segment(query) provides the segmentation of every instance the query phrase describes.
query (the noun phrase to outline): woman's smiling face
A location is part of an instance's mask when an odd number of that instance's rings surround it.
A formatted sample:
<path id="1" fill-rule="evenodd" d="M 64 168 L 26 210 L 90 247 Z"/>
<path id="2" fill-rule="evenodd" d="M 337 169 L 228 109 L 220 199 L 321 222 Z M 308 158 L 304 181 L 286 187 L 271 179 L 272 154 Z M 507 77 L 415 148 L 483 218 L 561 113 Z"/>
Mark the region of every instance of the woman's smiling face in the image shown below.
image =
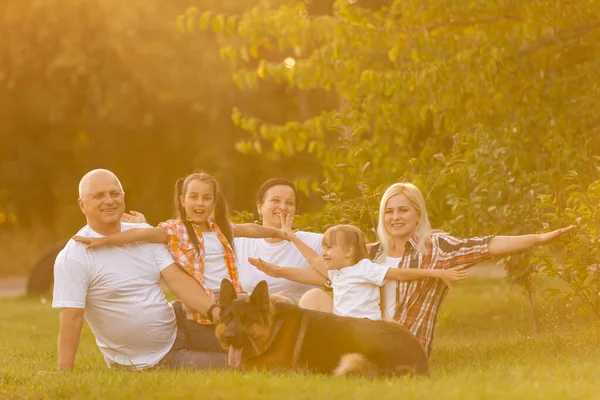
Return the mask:
<path id="1" fill-rule="evenodd" d="M 400 238 L 410 238 L 414 233 L 418 225 L 420 218 L 420 213 L 408 198 L 408 197 L 403 194 L 397 194 L 389 199 L 385 207 L 384 214 L 384 221 L 385 229 L 391 237 Z"/>
<path id="2" fill-rule="evenodd" d="M 294 189 L 286 185 L 277 185 L 269 188 L 266 192 L 262 202 L 257 203 L 257 208 L 259 213 L 262 217 L 262 222 L 263 226 L 279 229 L 281 228 L 281 216 L 290 215 L 295 215 L 296 207 L 296 198 Z"/>

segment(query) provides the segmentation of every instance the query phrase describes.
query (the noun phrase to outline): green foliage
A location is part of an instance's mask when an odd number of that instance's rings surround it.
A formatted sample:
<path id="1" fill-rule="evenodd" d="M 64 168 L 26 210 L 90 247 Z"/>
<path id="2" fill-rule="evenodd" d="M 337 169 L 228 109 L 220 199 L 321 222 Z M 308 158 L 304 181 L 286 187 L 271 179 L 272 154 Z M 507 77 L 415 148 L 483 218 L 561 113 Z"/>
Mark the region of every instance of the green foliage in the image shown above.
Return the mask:
<path id="1" fill-rule="evenodd" d="M 218 29 L 222 55 L 235 68 L 234 79 L 238 86 L 250 93 L 270 82 L 287 87 L 301 102 L 301 94 L 320 90 L 338 101 L 305 118 L 273 123 L 236 107 L 232 115 L 234 123 L 249 134 L 236 146 L 240 151 L 265 158 L 309 155 L 322 167 L 322 179 L 299 179 L 300 186 L 321 194 L 327 202 L 320 213 L 304 217 L 299 223 L 318 229 L 340 222 L 356 223 L 371 235 L 381 190 L 401 179 L 415 183 L 427 197 L 428 209 L 435 225 L 458 235 L 531 233 L 541 228 L 535 197 L 541 193 L 557 193 L 561 179 L 570 170 L 580 170 L 578 181 L 600 178 L 591 161 L 600 151 L 597 94 L 600 87 L 600 76 L 594 72 L 600 68 L 600 6 L 599 2 L 537 1 L 468 2 L 404 0 L 390 1 L 388 6 L 368 10 L 356 2 L 337 0 L 331 14 L 311 15 L 305 1 L 264 1 L 238 17 L 227 32 Z M 516 277 L 529 273 L 524 259 L 515 258 L 508 264 Z M 201 17 L 190 13 L 187 18 L 203 21 L 206 30 L 217 16 L 205 11 Z"/>
<path id="2" fill-rule="evenodd" d="M 593 182 L 583 189 L 580 184 L 574 183 L 577 175 L 574 171 L 569 178 L 565 180 L 568 185 L 557 196 L 547 195 L 540 195 L 538 208 L 542 214 L 541 218 L 546 226 L 551 227 L 563 226 L 571 224 L 577 225 L 577 231 L 573 238 L 566 240 L 563 247 L 558 248 L 554 247 L 537 249 L 535 256 L 530 260 L 531 264 L 539 267 L 544 274 L 548 276 L 558 278 L 566 284 L 545 289 L 552 295 L 558 296 L 560 301 L 572 303 L 574 297 L 579 297 L 583 302 L 581 308 L 582 313 L 587 308 L 591 309 L 600 320 L 600 180 Z"/>

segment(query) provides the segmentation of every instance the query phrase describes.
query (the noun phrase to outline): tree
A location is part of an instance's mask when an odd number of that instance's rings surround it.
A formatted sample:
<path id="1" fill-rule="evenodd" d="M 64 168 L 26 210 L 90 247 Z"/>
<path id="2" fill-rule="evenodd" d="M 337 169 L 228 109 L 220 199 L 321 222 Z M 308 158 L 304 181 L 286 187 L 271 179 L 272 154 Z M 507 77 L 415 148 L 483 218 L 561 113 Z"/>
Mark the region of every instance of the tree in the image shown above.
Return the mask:
<path id="1" fill-rule="evenodd" d="M 576 169 L 576 183 L 586 184 L 600 177 L 592 157 L 600 153 L 600 116 L 598 108 L 600 53 L 600 2 L 530 1 L 471 2 L 398 0 L 380 8 L 366 9 L 354 1 L 336 0 L 331 14 L 310 15 L 304 1 L 264 1 L 238 17 L 191 10 L 179 18 L 188 25 L 196 24 L 221 34 L 221 55 L 235 67 L 234 81 L 247 92 L 274 81 L 297 93 L 321 91 L 338 100 L 333 105 L 319 109 L 312 117 L 273 123 L 236 107 L 232 119 L 249 134 L 237 147 L 247 154 L 294 156 L 308 153 L 322 166 L 323 179 L 299 180 L 299 186 L 321 192 L 328 203 L 319 213 L 304 218 L 302 223 L 321 230 L 329 224 L 343 222 L 357 224 L 375 240 L 372 229 L 381 190 L 397 180 L 413 181 L 427 196 L 428 208 L 434 224 L 457 235 L 512 234 L 536 231 L 542 228 L 536 195 L 559 193 L 563 176 Z M 511 275 L 518 281 L 527 282 L 531 269 L 521 256 L 508 259 Z M 278 49 L 279 59 L 264 57 L 265 50 Z"/>

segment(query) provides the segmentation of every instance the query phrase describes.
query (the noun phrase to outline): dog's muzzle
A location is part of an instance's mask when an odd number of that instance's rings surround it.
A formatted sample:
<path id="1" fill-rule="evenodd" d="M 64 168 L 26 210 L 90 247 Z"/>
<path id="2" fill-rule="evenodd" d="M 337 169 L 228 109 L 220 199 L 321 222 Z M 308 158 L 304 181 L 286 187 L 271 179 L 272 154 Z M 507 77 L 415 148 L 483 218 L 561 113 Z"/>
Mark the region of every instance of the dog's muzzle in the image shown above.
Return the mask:
<path id="1" fill-rule="evenodd" d="M 224 335 L 224 340 L 227 345 L 230 345 L 236 342 L 237 336 L 234 332 L 226 332 Z"/>

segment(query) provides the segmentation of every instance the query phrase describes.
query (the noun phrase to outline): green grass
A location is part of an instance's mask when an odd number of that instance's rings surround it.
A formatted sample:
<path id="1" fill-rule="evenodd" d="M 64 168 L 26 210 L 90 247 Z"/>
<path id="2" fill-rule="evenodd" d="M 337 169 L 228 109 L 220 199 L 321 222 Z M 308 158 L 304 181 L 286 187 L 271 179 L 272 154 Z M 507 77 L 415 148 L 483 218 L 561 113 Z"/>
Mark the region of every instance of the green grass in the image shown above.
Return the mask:
<path id="1" fill-rule="evenodd" d="M 89 329 L 85 326 L 76 363 L 76 370 L 70 373 L 56 372 L 57 311 L 39 301 L 18 299 L 0 301 L 0 399 L 72 398 L 77 399 L 199 398 L 216 399 L 321 399 L 420 399 L 424 398 L 463 399 L 595 399 L 600 375 L 600 328 L 588 319 L 582 318 L 577 326 L 555 326 L 535 338 L 532 334 L 528 307 L 519 291 L 508 286 L 501 280 L 472 278 L 467 282 L 455 285 L 455 289 L 442 308 L 431 365 L 431 378 L 404 378 L 389 380 L 348 379 L 304 374 L 255 372 L 249 373 L 214 371 L 205 372 L 158 370 L 142 372 L 111 371 L 106 368 Z"/>

